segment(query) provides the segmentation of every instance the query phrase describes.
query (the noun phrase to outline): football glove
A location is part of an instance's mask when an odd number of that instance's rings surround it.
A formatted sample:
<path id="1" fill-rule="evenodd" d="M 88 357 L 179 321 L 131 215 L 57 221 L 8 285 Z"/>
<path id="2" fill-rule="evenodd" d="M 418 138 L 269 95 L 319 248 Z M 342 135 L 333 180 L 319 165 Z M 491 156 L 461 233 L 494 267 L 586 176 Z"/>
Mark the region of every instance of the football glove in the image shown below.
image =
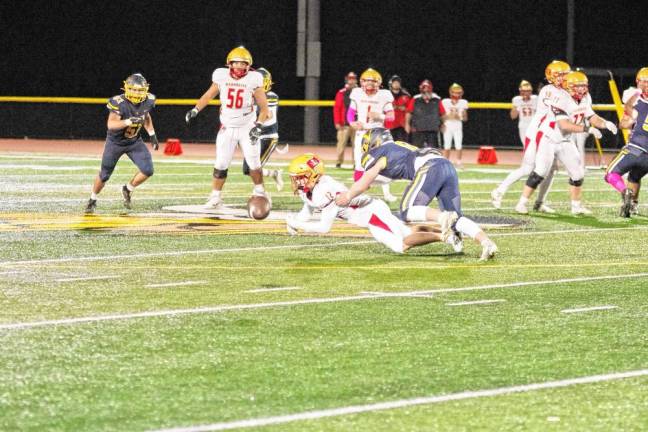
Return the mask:
<path id="1" fill-rule="evenodd" d="M 605 121 L 605 125 L 606 129 L 610 131 L 612 134 L 616 135 L 618 131 L 618 129 L 616 125 L 613 122 L 609 121 Z"/>
<path id="2" fill-rule="evenodd" d="M 157 151 L 159 148 L 159 142 L 155 133 L 154 133 L 149 136 L 153 150 Z"/>
<path id="3" fill-rule="evenodd" d="M 588 131 L 586 132 L 594 136 L 595 138 L 600 139 L 602 138 L 602 134 L 600 130 L 594 127 L 589 127 Z"/>
<path id="4" fill-rule="evenodd" d="M 251 141 L 256 142 L 259 138 L 260 137 L 262 132 L 262 128 L 260 124 L 258 123 L 250 130 L 249 135 Z"/>
<path id="5" fill-rule="evenodd" d="M 194 118 L 196 118 L 199 112 L 197 108 L 194 108 L 192 109 L 186 113 L 185 118 L 185 119 L 187 126 L 191 126 L 190 125 Z"/>

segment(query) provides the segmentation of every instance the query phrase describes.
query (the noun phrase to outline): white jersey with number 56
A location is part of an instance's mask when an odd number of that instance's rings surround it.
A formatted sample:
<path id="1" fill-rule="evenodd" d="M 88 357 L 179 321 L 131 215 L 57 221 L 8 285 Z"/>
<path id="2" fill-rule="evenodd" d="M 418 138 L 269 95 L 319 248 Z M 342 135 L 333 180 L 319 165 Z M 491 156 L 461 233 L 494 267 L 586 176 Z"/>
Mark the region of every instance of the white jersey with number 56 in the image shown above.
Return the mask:
<path id="1" fill-rule="evenodd" d="M 263 85 L 263 76 L 258 72 L 254 71 L 250 71 L 242 78 L 236 79 L 231 76 L 228 68 L 217 68 L 212 75 L 212 80 L 219 88 L 219 95 L 221 104 L 220 111 L 220 121 L 222 126 L 229 127 L 252 127 L 256 119 L 256 109 L 253 94 L 255 90 Z"/>
<path id="2" fill-rule="evenodd" d="M 361 122 L 365 125 L 366 129 L 371 129 L 385 126 L 383 121 L 378 121 L 370 120 L 368 116 L 370 112 L 375 112 L 383 114 L 393 110 L 393 104 L 394 98 L 390 90 L 380 89 L 375 93 L 369 96 L 362 88 L 357 87 L 352 90 L 350 95 L 351 105 L 357 112 L 357 121 Z"/>

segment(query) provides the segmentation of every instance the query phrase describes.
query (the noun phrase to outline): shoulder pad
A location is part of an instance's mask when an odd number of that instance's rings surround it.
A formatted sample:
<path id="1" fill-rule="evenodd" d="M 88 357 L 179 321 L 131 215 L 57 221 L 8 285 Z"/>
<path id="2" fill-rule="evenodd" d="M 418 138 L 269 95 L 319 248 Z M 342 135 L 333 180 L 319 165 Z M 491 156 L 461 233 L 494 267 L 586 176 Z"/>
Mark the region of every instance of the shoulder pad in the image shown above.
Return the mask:
<path id="1" fill-rule="evenodd" d="M 156 96 L 154 94 L 150 93 L 147 94 L 147 99 L 152 100 L 156 100 Z"/>

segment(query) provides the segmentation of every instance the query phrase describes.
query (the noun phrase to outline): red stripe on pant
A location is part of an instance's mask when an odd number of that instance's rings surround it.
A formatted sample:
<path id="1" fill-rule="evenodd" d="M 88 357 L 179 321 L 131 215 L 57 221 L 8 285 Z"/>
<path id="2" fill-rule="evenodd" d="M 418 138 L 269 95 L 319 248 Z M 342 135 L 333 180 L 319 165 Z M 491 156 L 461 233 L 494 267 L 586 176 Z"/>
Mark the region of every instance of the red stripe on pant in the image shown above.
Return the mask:
<path id="1" fill-rule="evenodd" d="M 369 224 L 383 229 L 389 232 L 393 232 L 392 231 L 388 226 L 388 225 L 383 222 L 379 217 L 374 214 L 373 213 L 369 221 Z"/>

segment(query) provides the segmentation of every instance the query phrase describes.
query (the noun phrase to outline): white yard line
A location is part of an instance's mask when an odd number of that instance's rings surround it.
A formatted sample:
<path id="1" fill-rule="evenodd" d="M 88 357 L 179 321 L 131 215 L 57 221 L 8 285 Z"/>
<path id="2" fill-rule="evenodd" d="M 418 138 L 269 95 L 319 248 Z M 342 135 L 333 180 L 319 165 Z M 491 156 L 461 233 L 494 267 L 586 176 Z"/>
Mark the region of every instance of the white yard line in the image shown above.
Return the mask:
<path id="1" fill-rule="evenodd" d="M 282 287 L 266 288 L 262 288 L 243 291 L 243 292 L 248 293 L 263 293 L 270 292 L 285 291 L 300 290 L 303 288 L 301 287 L 296 286 L 293 286 L 289 287 Z"/>
<path id="2" fill-rule="evenodd" d="M 144 258 L 174 256 L 212 254 L 220 254 L 253 251 L 258 251 L 284 249 L 294 249 L 343 246 L 350 245 L 374 244 L 374 240 L 368 241 L 358 241 L 331 243 L 326 243 L 295 245 L 288 245 L 249 247 L 225 249 L 215 249 L 195 250 L 130 254 L 77 257 L 70 257 L 47 259 L 28 260 L 16 261 L 4 261 L 0 262 L 0 266 L 10 266 L 70 262 L 82 262 L 108 260 Z"/>
<path id="3" fill-rule="evenodd" d="M 216 313 L 231 311 L 250 310 L 266 308 L 314 304 L 335 303 L 387 298 L 392 297 L 419 297 L 437 293 L 457 292 L 504 288 L 511 288 L 534 285 L 551 285 L 561 283 L 619 279 L 635 277 L 648 277 L 648 273 L 638 273 L 636 274 L 614 275 L 567 279 L 549 280 L 493 285 L 489 285 L 455 288 L 447 288 L 399 293 L 395 292 L 365 292 L 358 295 L 323 298 L 310 298 L 298 300 L 250 304 L 210 306 L 185 309 L 165 310 L 141 312 L 123 314 L 103 315 L 51 320 L 15 323 L 0 324 L 0 330 L 20 329 L 47 326 L 107 321 L 126 320 L 137 318 L 160 317 L 193 314 Z"/>
<path id="4" fill-rule="evenodd" d="M 54 280 L 57 282 L 68 282 L 83 281 L 96 280 L 100 280 L 115 279 L 120 277 L 118 276 L 90 276 L 88 277 L 79 277 L 65 278 L 61 278 Z"/>
<path id="5" fill-rule="evenodd" d="M 188 281 L 176 282 L 164 283 L 152 284 L 148 284 L 143 287 L 147 288 L 157 288 L 170 287 L 183 286 L 200 285 L 205 284 L 208 282 L 203 280 L 202 280 L 200 281 Z"/>
<path id="6" fill-rule="evenodd" d="M 644 230 L 648 229 L 648 227 L 638 226 L 632 226 L 628 227 L 606 228 L 575 229 L 573 230 L 562 230 L 540 231 L 523 231 L 519 232 L 499 233 L 494 233 L 488 235 L 491 237 L 497 237 L 520 236 L 540 235 L 553 234 L 574 234 L 594 232 L 619 231 L 626 230 Z"/>
<path id="7" fill-rule="evenodd" d="M 205 432 L 229 430 L 283 424 L 298 421 L 311 420 L 380 411 L 404 408 L 416 406 L 437 404 L 446 402 L 514 394 L 542 390 L 561 388 L 577 385 L 590 384 L 623 379 L 642 377 L 648 375 L 648 369 L 621 372 L 572 378 L 552 381 L 488 389 L 406 399 L 395 400 L 362 405 L 354 405 L 328 409 L 302 412 L 283 415 L 193 426 L 180 427 L 156 430 L 153 432 Z"/>
<path id="8" fill-rule="evenodd" d="M 560 311 L 563 313 L 576 313 L 593 311 L 597 311 L 614 309 L 618 308 L 618 306 L 612 305 L 606 305 L 604 306 L 598 306 L 581 308 L 565 309 Z"/>
<path id="9" fill-rule="evenodd" d="M 485 300 L 467 301 L 451 303 L 446 303 L 446 306 L 457 306 L 474 305 L 478 305 L 489 304 L 506 302 L 506 300 L 502 299 L 495 299 L 493 300 Z"/>

